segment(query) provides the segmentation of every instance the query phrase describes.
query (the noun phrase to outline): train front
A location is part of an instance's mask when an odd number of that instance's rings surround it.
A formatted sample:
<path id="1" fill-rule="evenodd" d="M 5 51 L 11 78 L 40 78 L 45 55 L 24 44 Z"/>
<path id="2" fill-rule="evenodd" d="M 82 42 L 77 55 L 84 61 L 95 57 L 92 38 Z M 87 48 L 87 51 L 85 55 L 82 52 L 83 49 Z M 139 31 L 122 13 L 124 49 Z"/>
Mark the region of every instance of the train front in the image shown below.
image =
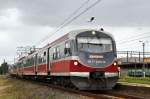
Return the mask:
<path id="1" fill-rule="evenodd" d="M 71 80 L 73 84 L 77 87 L 82 90 L 99 90 L 112 89 L 112 87 L 114 87 L 118 79 L 119 73 L 116 60 L 117 55 L 116 54 L 116 45 L 114 39 L 109 35 L 102 31 L 97 31 L 91 30 L 93 31 L 87 31 L 79 33 L 76 36 L 75 43 L 76 41 L 76 51 L 75 56 L 77 56 L 77 59 L 73 61 L 74 66 L 72 66 L 71 70 L 73 71 L 70 73 L 75 74 L 75 75 L 71 77 Z"/>

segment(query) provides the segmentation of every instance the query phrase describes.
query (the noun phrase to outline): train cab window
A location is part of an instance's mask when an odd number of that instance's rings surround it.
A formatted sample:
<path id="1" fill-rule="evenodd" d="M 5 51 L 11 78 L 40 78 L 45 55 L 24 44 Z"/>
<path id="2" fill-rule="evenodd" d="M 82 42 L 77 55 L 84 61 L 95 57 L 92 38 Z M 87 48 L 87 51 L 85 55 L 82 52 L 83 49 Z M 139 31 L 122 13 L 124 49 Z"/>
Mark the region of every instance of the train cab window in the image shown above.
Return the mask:
<path id="1" fill-rule="evenodd" d="M 71 55 L 71 51 L 70 44 L 71 43 L 67 42 L 65 44 L 64 52 L 65 56 L 70 56 Z"/>
<path id="2" fill-rule="evenodd" d="M 113 46 L 111 38 L 99 38 L 93 37 L 95 38 L 87 37 L 78 37 L 77 42 L 78 40 L 78 50 L 81 51 L 89 52 L 98 53 L 110 52 L 114 49 L 112 49 L 112 44 Z"/>

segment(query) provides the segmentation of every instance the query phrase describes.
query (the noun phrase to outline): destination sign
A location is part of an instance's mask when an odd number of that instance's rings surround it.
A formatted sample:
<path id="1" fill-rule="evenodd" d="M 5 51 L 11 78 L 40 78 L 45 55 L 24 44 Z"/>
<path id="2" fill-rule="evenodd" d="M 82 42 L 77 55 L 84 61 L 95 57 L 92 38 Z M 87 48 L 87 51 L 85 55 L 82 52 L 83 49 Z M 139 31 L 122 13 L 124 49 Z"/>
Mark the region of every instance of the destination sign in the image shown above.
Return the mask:
<path id="1" fill-rule="evenodd" d="M 101 56 L 103 55 L 89 55 L 89 58 L 93 59 L 97 59 L 100 58 L 100 59 L 105 57 Z"/>

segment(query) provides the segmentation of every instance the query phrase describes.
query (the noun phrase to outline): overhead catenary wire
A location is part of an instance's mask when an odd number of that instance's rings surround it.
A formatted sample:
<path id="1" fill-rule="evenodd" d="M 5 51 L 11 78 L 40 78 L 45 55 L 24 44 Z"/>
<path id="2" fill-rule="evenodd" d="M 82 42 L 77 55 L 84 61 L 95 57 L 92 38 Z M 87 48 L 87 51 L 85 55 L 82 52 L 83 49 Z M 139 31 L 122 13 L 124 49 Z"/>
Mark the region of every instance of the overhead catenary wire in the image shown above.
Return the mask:
<path id="1" fill-rule="evenodd" d="M 119 44 L 127 43 L 133 41 L 140 40 L 138 39 L 150 38 L 150 36 L 143 36 L 145 37 L 135 38 L 137 39 L 128 40 L 118 43 Z"/>
<path id="2" fill-rule="evenodd" d="M 125 39 L 130 39 L 131 38 L 131 40 L 134 38 L 141 36 L 141 35 L 150 34 L 150 32 L 143 32 L 145 33 L 141 33 L 135 36 L 132 36 L 128 38 Z M 128 40 L 122 40 L 118 42 L 124 42 Z"/>
<path id="3" fill-rule="evenodd" d="M 75 16 L 67 22 L 64 22 L 61 24 L 62 25 L 58 27 L 55 32 L 54 32 L 49 35 L 48 35 L 37 43 L 37 44 L 41 44 L 43 42 L 49 37 L 53 35 L 59 31 L 66 26 L 75 20 L 83 14 L 92 8 L 96 5 L 101 1 L 103 0 L 98 0 L 96 1 L 82 11 L 82 12 Z M 77 11 L 83 7 L 80 8 L 80 7 L 73 13 L 77 13 Z M 85 4 L 87 3 L 86 1 Z M 88 0 L 88 1 L 89 1 L 90 0 Z M 72 16 L 72 15 L 71 14 L 71 16 Z"/>
<path id="4" fill-rule="evenodd" d="M 78 7 L 80 8 L 78 8 L 72 13 L 61 23 L 56 30 L 57 32 L 57 29 L 58 29 L 64 24 L 71 18 L 81 10 L 85 5 L 89 3 L 90 0 L 86 0 L 83 4 L 80 4 L 82 5 Z M 48 37 L 52 35 L 53 34 L 49 34 L 46 36 L 37 43 L 37 44 L 43 41 L 48 38 Z"/>
<path id="5" fill-rule="evenodd" d="M 62 23 L 61 22 L 57 29 L 56 29 L 56 31 L 71 18 L 76 14 L 87 4 L 89 3 L 90 0 L 86 0 L 83 4 L 81 4 L 81 6 L 79 6 L 79 8 L 76 9 L 73 13 L 70 14 Z M 46 36 L 44 38 L 37 42 L 38 45 L 40 42 L 43 42 L 45 39 L 47 39 L 48 37 L 51 36 L 52 34 L 49 34 Z M 54 33 L 53 34 L 54 34 Z"/>
<path id="6" fill-rule="evenodd" d="M 135 39 L 137 40 L 129 41 L 128 39 L 126 43 L 125 41 L 120 43 L 121 42 L 117 42 L 115 43 L 119 46 L 123 46 L 127 45 L 125 46 L 129 45 L 133 45 L 137 43 L 139 43 L 140 40 L 139 39 Z M 146 39 L 145 43 L 150 42 L 150 40 L 148 40 Z M 141 41 L 143 39 L 145 38 L 141 38 Z M 149 38 L 149 37 L 148 36 L 148 38 Z"/>
<path id="7" fill-rule="evenodd" d="M 66 21 L 70 19 L 71 18 L 81 10 L 84 6 L 88 4 L 90 0 L 86 0 L 83 4 L 80 4 L 82 5 L 78 8 L 72 13 L 70 14 L 72 15 L 70 15 L 61 23 L 57 29 L 61 26 L 66 23 Z"/>
<path id="8" fill-rule="evenodd" d="M 141 36 L 141 35 L 150 34 L 150 32 L 141 33 L 136 36 L 133 36 L 136 37 L 136 38 L 133 39 L 129 39 L 129 40 L 124 40 L 116 44 L 120 44 L 116 46 L 121 47 L 122 49 L 128 49 L 129 48 L 131 49 L 131 48 L 136 48 L 137 49 L 138 47 L 141 47 L 141 45 L 140 46 L 137 46 L 140 39 L 141 40 L 141 39 L 147 39 L 147 38 L 150 38 L 150 36 L 139 37 L 139 36 Z M 150 40 L 146 40 L 146 42 L 145 43 L 147 43 L 146 45 L 148 45 L 148 42 L 150 42 Z M 137 44 L 131 44 L 131 43 L 134 43 L 137 42 Z M 127 45 L 129 45 L 128 47 Z M 133 46 L 136 45 L 136 46 Z M 138 38 L 137 38 L 138 37 Z M 138 41 L 138 42 L 137 41 Z M 126 45 L 126 46 L 125 45 Z M 122 46 L 122 47 L 121 47 Z"/>
<path id="9" fill-rule="evenodd" d="M 124 47 L 122 46 L 129 46 L 134 45 L 139 43 L 139 42 L 138 38 L 137 40 L 125 42 L 126 43 L 116 43 L 118 47 L 119 46 L 120 48 L 120 46 Z M 146 40 L 145 43 L 149 44 L 147 43 L 150 42 L 150 40 Z"/>
<path id="10" fill-rule="evenodd" d="M 140 45 L 131 45 L 133 46 L 129 46 L 117 47 L 120 49 L 124 49 L 137 48 L 142 46 Z"/>

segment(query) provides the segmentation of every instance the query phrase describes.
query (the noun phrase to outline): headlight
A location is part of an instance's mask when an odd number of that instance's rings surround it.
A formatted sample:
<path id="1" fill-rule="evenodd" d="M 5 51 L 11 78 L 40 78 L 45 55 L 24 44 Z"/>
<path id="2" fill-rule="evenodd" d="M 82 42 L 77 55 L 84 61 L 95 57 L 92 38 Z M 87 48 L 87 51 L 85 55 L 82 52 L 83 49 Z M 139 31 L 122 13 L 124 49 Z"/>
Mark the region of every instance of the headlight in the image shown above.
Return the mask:
<path id="1" fill-rule="evenodd" d="M 77 60 L 76 62 L 75 60 L 74 65 L 76 65 L 77 67 L 78 63 Z"/>
<path id="2" fill-rule="evenodd" d="M 92 31 L 92 35 L 95 35 L 97 33 L 94 31 Z"/>
<path id="3" fill-rule="evenodd" d="M 117 66 L 117 62 L 114 62 L 113 65 L 116 66 Z"/>

